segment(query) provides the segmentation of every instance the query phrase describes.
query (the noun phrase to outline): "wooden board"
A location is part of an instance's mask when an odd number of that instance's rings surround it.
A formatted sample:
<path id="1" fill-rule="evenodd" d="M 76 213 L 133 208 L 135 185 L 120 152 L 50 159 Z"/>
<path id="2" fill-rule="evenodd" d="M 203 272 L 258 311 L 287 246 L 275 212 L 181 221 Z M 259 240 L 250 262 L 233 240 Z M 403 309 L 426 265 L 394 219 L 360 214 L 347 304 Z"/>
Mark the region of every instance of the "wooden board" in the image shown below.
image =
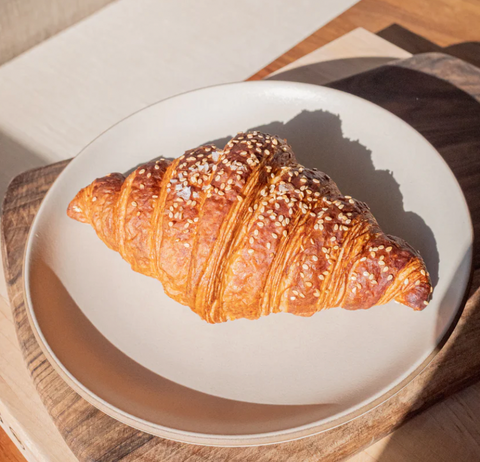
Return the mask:
<path id="1" fill-rule="evenodd" d="M 296 460 L 302 461 L 337 460 L 350 455 L 390 432 L 408 418 L 439 400 L 480 378 L 480 350 L 478 346 L 480 331 L 480 291 L 476 290 L 480 285 L 479 254 L 477 249 L 474 260 L 475 275 L 469 300 L 454 333 L 429 367 L 392 398 L 363 416 L 317 436 L 294 442 L 258 448 L 215 448 L 192 446 L 160 439 L 132 429 L 106 416 L 76 395 L 58 376 L 49 365 L 35 341 L 26 317 L 22 294 L 22 256 L 28 230 L 41 200 L 53 181 L 66 165 L 68 161 L 21 174 L 12 182 L 5 199 L 2 232 L 5 268 L 12 307 L 19 340 L 29 369 L 40 396 L 70 448 L 81 461 L 112 461 L 120 459 L 126 461 L 169 460 L 176 461 L 224 460 L 261 461 Z M 480 147 L 480 70 L 453 58 L 438 54 L 426 54 L 368 72 L 331 85 L 370 99 L 403 117 L 432 142 L 448 163 L 461 183 L 471 210 L 476 230 L 480 227 L 480 158 L 477 154 Z M 294 78 L 288 72 L 283 78 Z"/>
<path id="2" fill-rule="evenodd" d="M 254 75 L 254 79 L 261 79 L 316 49 L 344 35 L 356 28 L 361 27 L 372 33 L 377 33 L 381 30 L 389 27 L 393 24 L 397 24 L 442 47 L 453 46 L 474 45 L 480 41 L 480 2 L 472 0 L 362 0 L 334 19 Z M 392 36 L 380 35 L 389 40 Z M 405 48 L 415 54 L 419 52 Z M 401 43 L 394 41 L 398 46 L 402 47 Z M 450 54 L 450 50 L 445 51 Z"/>
<path id="3" fill-rule="evenodd" d="M 43 405 L 25 366 L 19 344 L 17 340 L 13 318 L 9 303 L 2 265 L 0 266 L 0 424 L 24 455 L 29 462 L 72 462 L 77 460 L 61 436 Z M 377 61 L 367 63 L 370 69 L 385 63 L 385 58 L 390 61 L 406 57 L 404 51 L 371 33 L 361 29 L 356 29 L 304 58 L 324 63 L 315 69 L 315 78 L 329 82 L 366 70 L 364 60 L 360 57 L 372 57 L 383 58 L 381 63 Z M 38 146 L 29 143 L 27 149 L 24 137 L 7 139 L 2 134 L 0 128 L 0 157 L 7 155 L 13 162 L 3 162 L 0 174 L 0 196 L 2 200 L 10 180 L 20 173 L 29 169 L 45 165 L 45 162 L 38 164 L 32 154 L 38 151 Z M 48 133 L 53 129 L 62 134 L 62 154 L 66 160 L 70 154 L 81 148 L 74 133 L 84 131 L 86 119 L 91 129 L 91 118 L 85 119 L 85 113 L 79 112 L 77 105 L 75 111 L 69 112 L 68 116 L 51 124 L 51 118 L 55 115 L 54 107 L 50 108 L 49 116 L 37 122 Z M 139 99 L 138 95 L 132 99 L 143 104 L 156 101 L 156 88 L 146 88 L 147 97 Z M 103 104 L 102 112 L 115 113 L 123 103 L 123 98 L 111 104 Z M 98 105 L 100 100 L 84 90 L 80 99 Z M 386 442 L 387 436 L 368 450 L 378 453 Z M 362 453 L 354 456 L 356 462 L 363 462 L 365 457 L 371 462 L 371 458 Z M 93 124 L 98 133 L 102 131 L 102 125 Z M 43 92 L 32 97 L 46 97 Z M 471 424 L 473 420 L 464 418 L 466 424 Z M 438 435 L 445 442 L 449 439 Z M 41 64 L 48 67 L 48 61 Z M 95 91 L 95 84 L 90 90 Z M 301 60 L 300 65 L 307 64 Z M 30 137 L 32 132 L 27 130 Z"/>

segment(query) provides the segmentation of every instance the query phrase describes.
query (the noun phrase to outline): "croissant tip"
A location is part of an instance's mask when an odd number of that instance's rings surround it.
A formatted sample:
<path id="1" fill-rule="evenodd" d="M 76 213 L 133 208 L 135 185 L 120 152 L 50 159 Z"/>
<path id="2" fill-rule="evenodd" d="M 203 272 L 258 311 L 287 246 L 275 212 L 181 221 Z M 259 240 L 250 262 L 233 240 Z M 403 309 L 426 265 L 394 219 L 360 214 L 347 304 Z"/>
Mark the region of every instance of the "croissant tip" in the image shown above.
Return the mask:
<path id="1" fill-rule="evenodd" d="M 67 216 L 78 221 L 84 223 L 88 222 L 87 217 L 84 210 L 83 209 L 79 204 L 77 197 L 71 201 L 67 208 Z"/>
<path id="2" fill-rule="evenodd" d="M 427 307 L 430 302 L 432 289 L 430 283 L 427 284 L 415 285 L 408 288 L 398 297 L 397 296 L 395 300 L 402 304 L 411 307 L 415 311 L 421 311 Z"/>

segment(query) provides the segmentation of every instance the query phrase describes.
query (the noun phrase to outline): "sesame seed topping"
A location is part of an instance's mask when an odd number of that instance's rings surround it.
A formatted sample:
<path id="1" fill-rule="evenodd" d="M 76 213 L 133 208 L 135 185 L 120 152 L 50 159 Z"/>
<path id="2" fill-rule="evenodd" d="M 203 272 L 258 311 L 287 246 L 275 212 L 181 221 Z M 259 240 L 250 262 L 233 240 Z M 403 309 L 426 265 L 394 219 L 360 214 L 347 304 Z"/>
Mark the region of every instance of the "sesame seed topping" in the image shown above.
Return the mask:
<path id="1" fill-rule="evenodd" d="M 173 222 L 171 220 L 168 224 L 169 227 L 172 227 L 173 226 Z"/>
<path id="2" fill-rule="evenodd" d="M 271 243 L 269 242 L 268 241 L 266 245 L 267 249 L 270 249 L 271 247 Z"/>
<path id="3" fill-rule="evenodd" d="M 139 172 L 139 174 L 141 174 L 145 173 L 145 169 L 141 169 Z"/>
<path id="4" fill-rule="evenodd" d="M 393 279 L 393 275 L 389 275 L 387 278 L 388 282 L 389 281 Z"/>
<path id="5" fill-rule="evenodd" d="M 312 258 L 313 261 L 317 262 L 318 261 L 318 257 L 315 255 L 313 255 Z"/>
<path id="6" fill-rule="evenodd" d="M 309 282 L 305 282 L 305 286 L 310 288 L 311 287 L 314 285 L 312 283 L 308 281 Z"/>
<path id="7" fill-rule="evenodd" d="M 97 198 L 95 195 L 92 199 L 92 202 L 94 202 L 98 199 Z"/>
<path id="8" fill-rule="evenodd" d="M 254 250 L 252 249 L 248 249 L 248 253 L 251 254 L 255 253 L 254 252 Z"/>
<path id="9" fill-rule="evenodd" d="M 138 202 L 132 201 L 131 204 L 133 207 L 137 207 L 138 204 L 136 203 Z"/>
<path id="10" fill-rule="evenodd" d="M 317 288 L 314 292 L 314 296 L 318 298 L 319 296 L 320 298 L 320 292 Z"/>
<path id="11" fill-rule="evenodd" d="M 156 164 L 154 167 L 157 171 L 160 167 L 159 166 L 159 165 Z"/>
<path id="12" fill-rule="evenodd" d="M 404 284 L 407 285 L 409 283 L 409 279 L 408 278 L 404 280 Z"/>
<path id="13" fill-rule="evenodd" d="M 388 248 L 387 246 L 386 250 L 385 248 L 386 252 L 391 252 L 392 248 L 390 245 Z"/>
<path id="14" fill-rule="evenodd" d="M 319 274 L 318 277 L 320 280 L 324 280 L 325 278 L 323 274 Z"/>
<path id="15" fill-rule="evenodd" d="M 419 272 L 424 276 L 426 275 L 426 274 L 424 270 L 423 269 Z"/>
<path id="16" fill-rule="evenodd" d="M 360 262 L 362 262 L 366 260 L 366 257 L 362 257 L 360 260 Z"/>

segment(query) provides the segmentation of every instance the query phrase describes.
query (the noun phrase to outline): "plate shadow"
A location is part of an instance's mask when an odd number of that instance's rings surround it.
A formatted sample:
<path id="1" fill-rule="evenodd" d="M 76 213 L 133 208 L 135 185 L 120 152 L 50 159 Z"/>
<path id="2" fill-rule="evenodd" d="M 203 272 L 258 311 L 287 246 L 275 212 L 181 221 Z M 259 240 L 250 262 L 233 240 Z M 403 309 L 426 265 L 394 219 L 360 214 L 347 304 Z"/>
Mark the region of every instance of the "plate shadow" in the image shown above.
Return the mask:
<path id="1" fill-rule="evenodd" d="M 354 197 L 367 203 L 382 229 L 385 233 L 401 237 L 420 252 L 430 273 L 434 288 L 438 282 L 439 254 L 433 232 L 418 214 L 404 209 L 403 198 L 399 184 L 391 171 L 376 169 L 372 159 L 372 152 L 358 141 L 349 139 L 343 135 L 341 118 L 337 115 L 323 110 L 311 111 L 305 110 L 286 123 L 276 121 L 268 124 L 250 128 L 250 130 L 256 130 L 277 135 L 287 139 L 296 155 L 298 162 L 310 168 L 315 167 L 329 175 L 337 184 L 342 193 Z M 223 148 L 233 135 L 210 141 L 219 148 Z"/>

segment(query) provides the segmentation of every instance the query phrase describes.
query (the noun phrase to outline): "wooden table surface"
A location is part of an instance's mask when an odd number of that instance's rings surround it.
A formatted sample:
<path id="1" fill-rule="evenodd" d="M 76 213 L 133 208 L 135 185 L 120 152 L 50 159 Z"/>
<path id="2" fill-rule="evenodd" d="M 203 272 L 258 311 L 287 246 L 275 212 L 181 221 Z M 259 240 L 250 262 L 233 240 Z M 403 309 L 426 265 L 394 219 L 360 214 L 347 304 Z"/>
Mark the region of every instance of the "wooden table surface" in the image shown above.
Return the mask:
<path id="1" fill-rule="evenodd" d="M 429 0 L 420 2 L 413 0 L 363 0 L 321 29 L 253 77 L 260 78 L 289 63 L 351 30 L 358 26 L 376 32 L 396 22 L 442 46 L 446 46 L 464 41 L 480 41 L 480 2 L 476 0 Z M 390 462 L 409 460 L 422 461 L 438 460 L 433 450 L 429 458 L 429 451 L 436 443 L 447 454 L 455 454 L 455 435 L 461 435 L 462 444 L 480 445 L 480 421 L 476 410 L 480 405 L 480 386 L 474 385 L 416 418 L 389 437 L 377 443 L 355 457 L 355 461 L 371 461 L 380 460 Z M 15 446 L 0 431 L 0 460 L 13 461 L 23 460 Z M 389 446 L 388 457 L 382 456 L 385 446 Z"/>
<path id="2" fill-rule="evenodd" d="M 261 79 L 310 52 L 340 37 L 356 28 L 361 27 L 371 32 L 376 33 L 396 24 L 442 47 L 465 42 L 480 42 L 480 0 L 362 0 L 330 22 L 267 66 L 252 77 L 254 79 Z"/>

